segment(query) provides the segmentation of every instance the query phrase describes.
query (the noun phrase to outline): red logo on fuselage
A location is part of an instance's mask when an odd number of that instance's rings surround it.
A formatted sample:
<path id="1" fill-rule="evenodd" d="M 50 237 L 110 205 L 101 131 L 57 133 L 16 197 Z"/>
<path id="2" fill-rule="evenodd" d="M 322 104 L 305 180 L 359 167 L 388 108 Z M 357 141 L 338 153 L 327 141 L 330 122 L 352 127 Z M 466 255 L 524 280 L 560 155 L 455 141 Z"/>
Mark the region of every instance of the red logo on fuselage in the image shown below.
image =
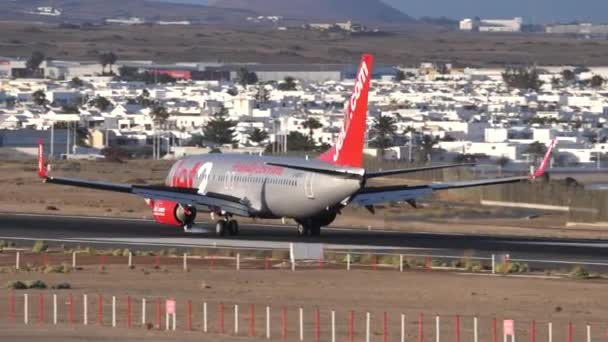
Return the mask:
<path id="1" fill-rule="evenodd" d="M 196 180 L 197 172 L 202 163 L 203 162 L 197 162 L 190 168 L 184 166 L 186 162 L 181 160 L 177 165 L 171 179 L 171 186 L 176 187 L 189 188 L 193 188 L 194 184 L 195 178 Z"/>
<path id="2" fill-rule="evenodd" d="M 282 167 L 272 166 L 262 164 L 254 162 L 250 163 L 237 163 L 233 165 L 232 170 L 236 172 L 243 173 L 255 174 L 274 175 L 282 175 L 284 171 Z"/>

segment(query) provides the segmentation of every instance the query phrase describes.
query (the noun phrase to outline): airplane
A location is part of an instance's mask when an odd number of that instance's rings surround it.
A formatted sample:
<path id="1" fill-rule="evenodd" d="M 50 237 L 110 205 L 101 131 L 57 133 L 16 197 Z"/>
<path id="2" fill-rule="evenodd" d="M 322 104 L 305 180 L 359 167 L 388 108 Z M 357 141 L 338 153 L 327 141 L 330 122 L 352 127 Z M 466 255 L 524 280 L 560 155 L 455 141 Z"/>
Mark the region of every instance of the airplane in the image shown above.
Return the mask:
<path id="1" fill-rule="evenodd" d="M 242 217 L 268 219 L 293 219 L 297 224 L 297 236 L 320 236 L 322 227 L 330 225 L 345 206 L 356 205 L 367 208 L 373 214 L 375 205 L 390 202 L 406 202 L 414 206 L 416 199 L 427 196 L 437 191 L 529 181 L 544 175 L 555 140 L 551 143 L 539 168 L 529 176 L 436 183 L 412 186 L 404 185 L 366 187 L 368 179 L 407 173 L 463 166 L 459 164 L 379 171 L 367 171 L 362 166 L 368 99 L 373 59 L 371 54 L 363 54 L 352 94 L 346 107 L 344 123 L 335 145 L 315 159 L 233 154 L 211 154 L 189 156 L 174 162 L 162 186 L 151 185 L 121 184 L 70 178 L 48 176 L 43 154 L 43 143 L 39 141 L 38 160 L 38 176 L 46 183 L 133 194 L 143 198 L 152 210 L 154 219 L 161 224 L 183 227 L 186 233 L 196 232 L 195 220 L 198 210 L 204 210 L 219 218 L 215 224 L 215 234 L 222 236 L 239 234 L 239 224 L 233 217 Z"/>

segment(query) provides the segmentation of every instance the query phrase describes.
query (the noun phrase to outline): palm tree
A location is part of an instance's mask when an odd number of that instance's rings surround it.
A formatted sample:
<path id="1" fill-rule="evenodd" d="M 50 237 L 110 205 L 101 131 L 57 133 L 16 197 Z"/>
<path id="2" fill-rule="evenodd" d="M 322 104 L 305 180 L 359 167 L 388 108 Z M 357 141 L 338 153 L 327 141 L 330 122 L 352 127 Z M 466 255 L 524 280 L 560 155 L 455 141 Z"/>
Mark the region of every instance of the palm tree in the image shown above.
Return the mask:
<path id="1" fill-rule="evenodd" d="M 302 127 L 309 130 L 309 137 L 312 141 L 313 139 L 313 131 L 316 129 L 322 128 L 323 126 L 316 118 L 310 117 L 302 123 Z"/>
<path id="2" fill-rule="evenodd" d="M 268 133 L 264 130 L 258 128 L 254 128 L 251 133 L 250 132 L 248 136 L 250 141 L 256 143 L 256 144 L 260 144 L 267 140 L 269 137 Z"/>
<path id="3" fill-rule="evenodd" d="M 527 147 L 526 152 L 528 154 L 533 158 L 534 164 L 537 164 L 538 160 L 543 157 L 547 150 L 547 148 L 544 144 L 537 141 L 536 141 L 532 143 Z"/>
<path id="4" fill-rule="evenodd" d="M 502 171 L 505 166 L 510 162 L 510 159 L 508 157 L 504 156 L 503 156 L 497 160 L 496 163 L 498 165 L 500 174 L 502 177 Z"/>
<path id="5" fill-rule="evenodd" d="M 105 52 L 107 53 L 102 53 L 98 56 L 98 60 L 102 66 L 102 75 L 105 75 L 105 70 L 106 66 L 110 65 L 110 73 L 112 73 L 112 67 L 116 62 L 119 58 L 112 52 Z"/>
<path id="6" fill-rule="evenodd" d="M 396 135 L 397 128 L 395 118 L 388 116 L 380 116 L 374 120 L 373 126 L 370 132 L 370 146 L 371 146 L 380 150 L 380 158 L 384 160 L 384 150 L 394 145 L 393 141 Z"/>
<path id="7" fill-rule="evenodd" d="M 432 152 L 434 147 L 437 143 L 438 142 L 436 138 L 430 135 L 424 135 L 421 140 L 420 143 L 420 147 L 424 155 L 427 159 L 428 162 L 430 162 Z"/>
<path id="8" fill-rule="evenodd" d="M 373 126 L 370 132 L 370 145 L 373 147 L 378 148 L 383 150 L 389 147 L 393 146 L 393 141 L 396 134 L 397 129 L 396 122 L 394 118 L 389 116 L 380 116 L 374 120 Z"/>

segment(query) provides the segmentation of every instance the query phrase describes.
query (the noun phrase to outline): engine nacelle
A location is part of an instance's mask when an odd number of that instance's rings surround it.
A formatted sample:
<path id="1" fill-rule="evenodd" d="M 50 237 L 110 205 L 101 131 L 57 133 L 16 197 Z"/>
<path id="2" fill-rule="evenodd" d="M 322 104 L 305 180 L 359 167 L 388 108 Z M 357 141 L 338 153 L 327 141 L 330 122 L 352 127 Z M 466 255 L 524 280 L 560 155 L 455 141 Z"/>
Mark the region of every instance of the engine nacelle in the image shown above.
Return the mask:
<path id="1" fill-rule="evenodd" d="M 188 225 L 194 222 L 196 215 L 196 208 L 191 206 L 184 206 L 172 201 L 160 200 L 148 200 L 148 205 L 152 208 L 154 217 L 157 222 L 165 225 L 180 226 Z"/>

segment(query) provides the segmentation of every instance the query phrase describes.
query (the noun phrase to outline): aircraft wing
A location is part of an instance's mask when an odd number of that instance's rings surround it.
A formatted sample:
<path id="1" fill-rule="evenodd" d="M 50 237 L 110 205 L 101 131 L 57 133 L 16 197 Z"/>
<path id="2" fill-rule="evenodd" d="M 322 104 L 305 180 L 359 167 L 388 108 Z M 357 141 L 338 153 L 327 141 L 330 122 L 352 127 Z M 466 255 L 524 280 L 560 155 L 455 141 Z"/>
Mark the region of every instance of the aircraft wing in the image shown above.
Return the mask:
<path id="1" fill-rule="evenodd" d="M 182 204 L 206 206 L 213 208 L 218 208 L 226 212 L 236 215 L 246 217 L 251 216 L 250 208 L 245 204 L 240 202 L 237 198 L 233 198 L 224 196 L 215 196 L 212 194 L 199 194 L 196 189 L 158 186 L 121 184 L 72 178 L 54 177 L 47 175 L 43 157 L 42 146 L 41 143 L 39 147 L 38 175 L 46 183 L 72 186 L 100 190 L 133 194 L 141 197 L 145 199 L 158 200 L 164 200 L 176 202 Z"/>
<path id="2" fill-rule="evenodd" d="M 394 175 L 401 174 L 413 173 L 417 172 L 444 169 L 461 167 L 472 166 L 476 165 L 473 162 L 468 164 L 460 164 L 440 165 L 421 167 L 410 168 L 402 169 L 396 169 L 381 171 L 374 171 L 366 172 L 365 177 L 368 178 L 374 178 Z"/>
<path id="3" fill-rule="evenodd" d="M 415 199 L 429 195 L 436 191 L 484 186 L 514 183 L 533 180 L 538 177 L 543 176 L 548 166 L 551 153 L 557 141 L 553 140 L 549 146 L 542 162 L 539 167 L 535 172 L 528 176 L 475 180 L 448 182 L 441 182 L 424 185 L 411 186 L 403 185 L 379 187 L 371 187 L 363 188 L 351 198 L 350 203 L 356 205 L 364 206 L 373 209 L 373 205 L 387 202 L 406 201 L 412 203 Z"/>
<path id="4" fill-rule="evenodd" d="M 427 196 L 436 191 L 454 189 L 502 184 L 515 183 L 529 180 L 530 176 L 523 176 L 521 177 L 499 178 L 495 179 L 449 182 L 433 183 L 428 185 L 410 186 L 405 185 L 401 186 L 372 187 L 364 188 L 354 196 L 350 203 L 355 205 L 366 206 L 370 206 L 387 202 L 410 201 Z"/>

